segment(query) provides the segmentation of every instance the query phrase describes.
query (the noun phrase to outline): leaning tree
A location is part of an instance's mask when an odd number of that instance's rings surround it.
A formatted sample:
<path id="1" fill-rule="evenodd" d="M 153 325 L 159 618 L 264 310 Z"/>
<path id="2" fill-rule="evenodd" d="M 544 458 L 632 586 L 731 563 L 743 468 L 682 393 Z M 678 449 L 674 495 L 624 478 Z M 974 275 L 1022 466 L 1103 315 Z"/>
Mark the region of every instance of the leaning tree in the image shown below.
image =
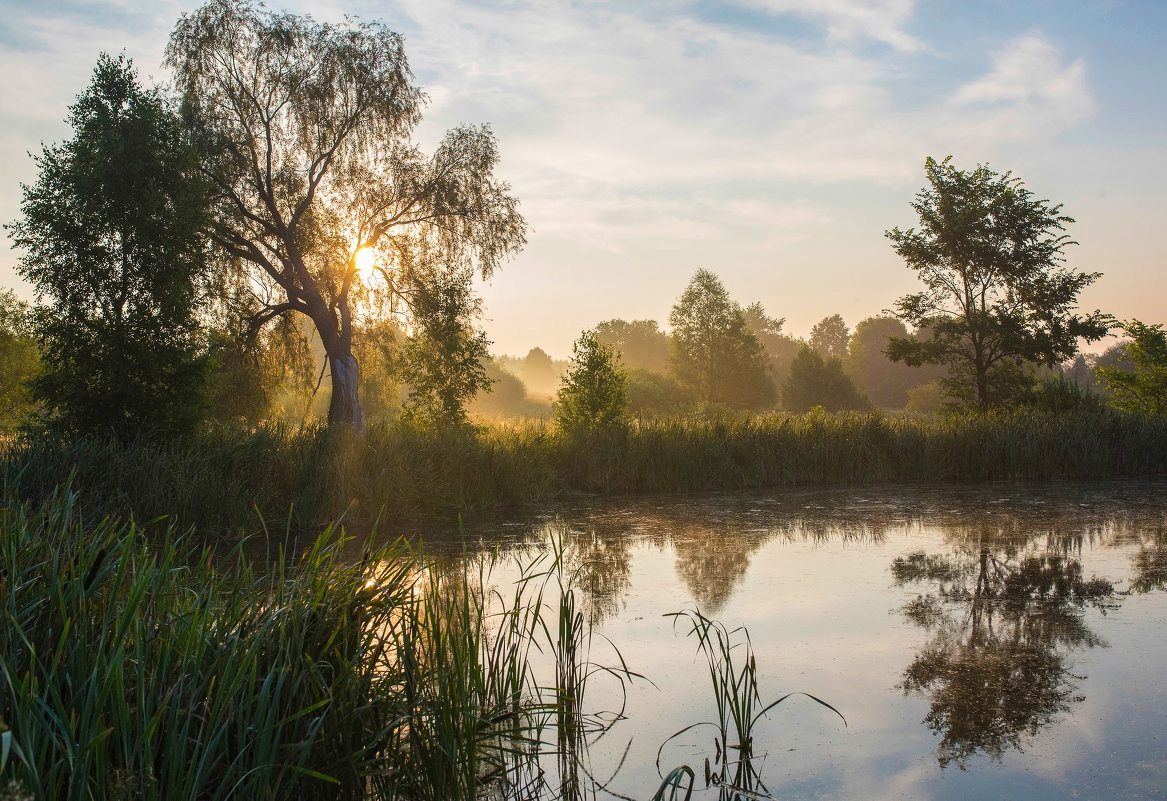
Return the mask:
<path id="1" fill-rule="evenodd" d="M 327 355 L 333 385 L 328 421 L 363 428 L 358 365 L 352 344 L 360 313 L 375 309 L 395 314 L 407 331 L 416 319 L 413 301 L 429 282 L 489 276 L 502 259 L 525 244 L 525 225 L 509 186 L 493 174 L 499 158 L 497 143 L 487 126 L 463 126 L 450 131 L 429 158 L 411 140 L 426 97 L 412 81 L 401 37 L 379 22 L 323 23 L 309 17 L 271 12 L 246 0 L 215 0 L 180 18 L 167 47 L 167 65 L 174 70 L 186 115 L 202 153 L 202 168 L 214 190 L 213 241 L 221 248 L 227 268 L 246 279 L 251 332 L 281 316 L 298 313 L 311 318 Z"/>
<path id="2" fill-rule="evenodd" d="M 1101 273 L 1083 273 L 1065 267 L 1064 249 L 1073 243 L 1065 229 L 1073 220 L 1062 213 L 1062 207 L 1037 198 L 1011 173 L 999 174 L 982 164 L 970 172 L 957 169 L 948 158 L 938 162 L 930 158 L 924 164 L 929 186 L 917 194 L 913 207 L 919 218 L 919 228 L 893 229 L 886 232 L 895 249 L 925 285 L 925 290 L 899 298 L 894 309 L 899 319 L 931 334 L 927 337 L 891 338 L 886 353 L 891 359 L 912 365 L 945 364 L 950 374 L 942 381 L 949 394 L 960 401 L 983 407 L 1019 399 L 1031 382 L 1028 366 L 1042 363 L 1052 366 L 1076 354 L 1079 340 L 1095 341 L 1107 334 L 1111 318 L 1098 311 L 1075 314 L 1079 293 L 1097 279 Z"/>

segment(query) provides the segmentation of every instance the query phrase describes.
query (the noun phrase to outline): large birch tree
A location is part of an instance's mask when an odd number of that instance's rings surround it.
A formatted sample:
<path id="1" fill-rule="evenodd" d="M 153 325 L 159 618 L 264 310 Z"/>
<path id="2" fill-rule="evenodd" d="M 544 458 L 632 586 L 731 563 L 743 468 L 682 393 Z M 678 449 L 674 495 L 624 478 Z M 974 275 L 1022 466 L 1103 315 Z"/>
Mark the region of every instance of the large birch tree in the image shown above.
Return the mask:
<path id="1" fill-rule="evenodd" d="M 462 126 L 449 131 L 430 157 L 411 140 L 426 98 L 410 73 L 401 37 L 380 22 L 321 23 L 309 17 L 273 12 L 244 0 L 214 0 L 179 20 L 167 47 L 167 63 L 174 71 L 186 114 L 202 150 L 202 168 L 214 191 L 212 237 L 232 269 L 246 274 L 252 330 L 288 313 L 309 316 L 327 353 L 332 385 L 328 422 L 363 428 L 359 367 L 353 345 L 358 314 L 375 310 L 396 315 L 407 331 L 416 319 L 412 301 L 429 281 L 489 277 L 502 259 L 525 244 L 525 224 L 507 184 L 494 176 L 499 157 L 497 142 L 487 126 Z"/>

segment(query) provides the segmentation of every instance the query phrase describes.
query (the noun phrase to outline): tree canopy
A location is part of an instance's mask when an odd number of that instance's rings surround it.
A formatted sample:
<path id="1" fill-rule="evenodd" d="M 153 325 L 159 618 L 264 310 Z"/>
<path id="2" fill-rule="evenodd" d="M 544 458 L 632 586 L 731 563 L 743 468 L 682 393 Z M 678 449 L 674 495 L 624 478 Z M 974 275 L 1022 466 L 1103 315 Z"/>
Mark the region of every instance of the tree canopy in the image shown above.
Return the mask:
<path id="1" fill-rule="evenodd" d="M 30 387 L 40 371 L 40 354 L 34 336 L 32 311 L 28 304 L 19 300 L 11 290 L 2 290 L 0 294 L 0 431 L 11 431 L 26 422 L 36 406 Z"/>
<path id="2" fill-rule="evenodd" d="M 844 370 L 842 360 L 832 357 L 824 359 L 816 350 L 804 345 L 791 366 L 783 391 L 783 407 L 792 412 L 805 412 L 816 406 L 822 406 L 826 411 L 863 410 L 869 409 L 871 404 L 855 386 Z"/>
<path id="3" fill-rule="evenodd" d="M 812 348 L 825 358 L 835 358 L 842 359 L 846 357 L 850 335 L 848 328 L 840 314 L 834 314 L 824 318 L 812 328 L 809 344 Z"/>
<path id="4" fill-rule="evenodd" d="M 698 270 L 672 309 L 669 319 L 674 345 L 672 364 L 677 380 L 700 401 L 742 409 L 761 408 L 771 405 L 775 401 L 776 392 L 768 371 L 767 358 L 761 344 L 748 327 L 743 309 L 731 299 L 719 278 L 709 270 Z"/>
<path id="5" fill-rule="evenodd" d="M 783 387 L 792 363 L 802 346 L 803 342 L 782 332 L 785 318 L 775 318 L 770 316 L 760 302 L 755 302 L 745 308 L 744 313 L 747 328 L 752 332 L 762 346 L 766 354 L 771 378 L 776 388 Z"/>
<path id="6" fill-rule="evenodd" d="M 199 417 L 202 382 L 200 330 L 194 314 L 206 268 L 205 226 L 207 194 L 182 125 L 158 91 L 142 87 L 129 60 L 101 55 L 89 86 L 79 96 L 67 116 L 73 137 L 34 156 L 39 171 L 36 184 L 23 187 L 22 218 L 8 227 L 15 245 L 24 250 L 18 272 L 33 284 L 41 302 L 35 322 L 45 366 L 34 387 L 47 419 L 71 432 L 102 432 L 127 437 L 141 430 L 176 434 L 190 429 Z"/>
<path id="7" fill-rule="evenodd" d="M 913 367 L 903 362 L 893 362 L 885 353 L 891 338 L 909 338 L 909 332 L 901 320 L 890 316 L 878 316 L 862 320 L 856 326 L 849 340 L 845 363 L 848 373 L 860 391 L 867 395 L 875 406 L 886 409 L 901 409 L 906 407 L 911 389 L 942 377 L 944 368 L 936 366 Z"/>
<path id="8" fill-rule="evenodd" d="M 1100 367 L 1099 371 L 1111 396 L 1111 404 L 1118 408 L 1135 413 L 1154 416 L 1167 415 L 1167 332 L 1162 324 L 1148 325 L 1135 319 L 1121 324 L 1122 330 L 1132 338 L 1126 345 L 1125 352 L 1132 364 L 1129 370 L 1118 367 Z"/>
<path id="9" fill-rule="evenodd" d="M 657 321 L 648 319 L 628 321 L 620 319 L 613 319 L 602 322 L 596 326 L 595 331 L 599 341 L 611 347 L 619 354 L 622 364 L 628 369 L 642 369 L 662 374 L 668 374 L 671 343 L 669 335 L 661 331 Z"/>
<path id="10" fill-rule="evenodd" d="M 612 348 L 600 342 L 594 330 L 583 332 L 573 346 L 573 356 L 556 398 L 554 410 L 556 422 L 563 431 L 571 433 L 584 433 L 617 430 L 627 425 L 628 405 L 626 386 L 626 374 Z"/>
<path id="11" fill-rule="evenodd" d="M 949 157 L 939 162 L 929 158 L 924 165 L 929 186 L 919 192 L 912 206 L 919 218 L 919 228 L 894 228 L 886 232 L 895 249 L 926 286 L 923 291 L 901 297 L 894 306 L 898 317 L 916 327 L 926 326 L 931 338 L 892 338 L 887 355 L 912 365 L 931 363 L 948 365 L 949 375 L 942 380 L 947 393 L 959 402 L 984 406 L 1013 401 L 1025 395 L 1031 383 L 1028 368 L 1034 364 L 1055 365 L 1075 355 L 1079 338 L 1094 342 L 1106 334 L 1110 318 L 1100 312 L 1074 313 L 1079 293 L 1101 274 L 1078 272 L 1065 267 L 1064 249 L 1073 243 L 1065 231 L 1072 219 L 1062 213 L 1062 207 L 1037 198 L 1011 173 L 998 174 L 983 164 L 968 172 L 957 169 Z"/>
<path id="12" fill-rule="evenodd" d="M 525 224 L 507 184 L 493 175 L 499 158 L 497 142 L 487 126 L 463 126 L 448 132 L 432 156 L 426 157 L 411 140 L 425 97 L 412 80 L 401 37 L 377 21 L 318 22 L 309 17 L 271 12 L 246 0 L 214 0 L 179 19 L 167 49 L 167 65 L 173 69 L 187 118 L 201 150 L 201 168 L 212 189 L 212 237 L 229 269 L 245 273 L 241 292 L 229 300 L 244 310 L 254 330 L 281 316 L 295 312 L 311 318 L 327 353 L 332 385 L 329 421 L 361 427 L 360 373 L 352 342 L 362 308 L 389 311 L 411 329 L 424 286 L 488 275 L 525 241 Z"/>

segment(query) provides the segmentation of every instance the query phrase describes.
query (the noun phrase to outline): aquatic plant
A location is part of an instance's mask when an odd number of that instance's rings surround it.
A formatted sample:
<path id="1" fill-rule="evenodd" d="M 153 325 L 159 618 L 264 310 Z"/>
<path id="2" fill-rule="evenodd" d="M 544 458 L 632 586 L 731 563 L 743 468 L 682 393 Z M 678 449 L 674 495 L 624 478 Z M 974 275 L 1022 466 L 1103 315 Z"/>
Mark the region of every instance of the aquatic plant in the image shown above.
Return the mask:
<path id="1" fill-rule="evenodd" d="M 583 698 L 588 678 L 601 668 L 591 662 L 589 640 L 555 544 L 522 564 L 509 592 L 494 589 L 490 559 L 449 569 L 423 561 L 401 541 L 353 558 L 351 541 L 335 526 L 299 544 L 246 542 L 228 550 L 204 547 L 173 527 L 150 531 L 110 518 L 91 524 L 77 513 L 76 496 L 62 490 L 39 509 L 8 502 L 0 512 L 0 784 L 45 799 L 135 798 L 476 799 L 488 791 L 506 798 L 535 797 L 548 783 L 542 760 L 555 758 L 575 731 L 601 732 L 611 720 L 586 711 Z M 550 671 L 544 679 L 532 657 L 538 650 L 551 655 Z"/>
<path id="2" fill-rule="evenodd" d="M 284 521 L 295 530 L 317 532 L 342 514 L 351 530 L 435 516 L 466 519 L 579 491 L 614 494 L 762 489 L 885 482 L 1088 479 L 1167 473 L 1167 420 L 1085 409 L 1057 415 L 1030 408 L 951 416 L 923 417 L 849 413 L 772 414 L 639 421 L 625 431 L 565 437 L 544 421 L 526 421 L 467 430 L 418 429 L 402 424 L 372 426 L 363 438 L 343 430 L 262 427 L 251 431 L 220 429 L 181 445 L 164 445 L 145 439 L 126 444 L 97 439 L 18 438 L 0 444 L 0 481 L 18 496 L 39 503 L 72 474 L 80 508 L 91 518 L 130 513 L 140 522 L 167 515 L 206 533 L 256 532 L 262 519 Z"/>
<path id="3" fill-rule="evenodd" d="M 770 792 L 762 780 L 758 765 L 766 756 L 755 752 L 755 727 L 772 710 L 793 696 L 803 696 L 832 711 L 846 724 L 845 718 L 834 706 L 812 695 L 800 692 L 788 693 L 769 703 L 763 703 L 758 682 L 757 664 L 748 632 L 745 628 L 729 630 L 722 622 L 709 618 L 696 608 L 667 614 L 677 624 L 688 625 L 686 636 L 696 637 L 698 652 L 705 657 L 717 716 L 716 720 L 697 722 L 679 730 L 661 745 L 657 757 L 658 775 L 661 769 L 661 756 L 669 742 L 694 729 L 710 726 L 715 729 L 713 761 L 707 757 L 704 764 L 705 785 L 718 787 L 722 799 L 771 798 Z M 668 788 L 675 795 L 680 785 L 677 771 L 673 769 L 663 780 L 658 796 Z M 695 778 L 689 765 L 688 770 L 690 792 Z"/>

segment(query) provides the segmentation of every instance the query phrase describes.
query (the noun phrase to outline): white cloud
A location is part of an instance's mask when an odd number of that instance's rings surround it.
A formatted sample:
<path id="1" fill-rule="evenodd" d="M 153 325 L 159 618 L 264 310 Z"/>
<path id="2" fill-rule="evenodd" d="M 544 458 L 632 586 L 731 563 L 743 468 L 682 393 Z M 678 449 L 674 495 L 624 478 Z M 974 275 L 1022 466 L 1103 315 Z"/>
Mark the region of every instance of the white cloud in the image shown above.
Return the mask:
<path id="1" fill-rule="evenodd" d="M 1040 35 L 1027 34 L 991 56 L 983 76 L 937 75 L 937 47 L 908 33 L 915 9 L 912 0 L 734 0 L 773 17 L 775 25 L 755 30 L 702 16 L 697 5 L 653 0 L 635 4 L 545 0 L 476 4 L 447 0 L 329 0 L 328 5 L 304 0 L 271 4 L 332 19 L 345 12 L 380 19 L 407 35 L 406 50 L 431 103 L 418 136 L 430 147 L 446 128 L 464 122 L 491 122 L 500 139 L 504 174 L 521 200 L 542 258 L 583 259 L 588 252 L 643 258 L 655 248 L 692 243 L 695 260 L 730 262 L 743 253 L 764 254 L 809 237 L 830 238 L 846 227 L 836 202 L 854 186 L 908 190 L 919 182 L 923 156 L 955 153 L 960 161 L 993 160 L 1002 143 L 1046 142 L 1090 113 L 1091 101 L 1084 62 L 1068 59 Z M 7 100 L 0 112 L 0 215 L 11 220 L 19 197 L 15 182 L 32 177 L 25 151 L 62 136 L 65 107 L 84 85 L 98 50 L 126 48 L 145 74 L 160 78 L 161 50 L 178 11 L 195 7 L 197 0 L 169 0 L 140 14 L 118 0 L 106 12 L 27 13 L 21 32 L 33 46 L 25 49 L 0 48 L 0 91 Z M 782 34 L 785 15 L 795 15 L 827 30 L 829 43 Z M 14 255 L 0 253 L 0 279 L 14 261 Z M 924 80 L 927 91 L 901 91 Z"/>
<path id="2" fill-rule="evenodd" d="M 1093 111 L 1093 103 L 1086 80 L 1086 66 L 1082 58 L 1066 64 L 1056 47 L 1041 35 L 1032 34 L 1017 38 L 992 55 L 992 70 L 983 77 L 961 86 L 952 99 L 952 106 L 970 109 L 1000 107 L 1009 107 L 1071 124 L 1085 118 Z"/>
<path id="3" fill-rule="evenodd" d="M 916 51 L 922 48 L 921 42 L 903 29 L 914 11 L 915 0 L 738 0 L 739 4 L 774 14 L 791 14 L 822 22 L 832 36 L 842 39 L 869 38 L 903 51 Z"/>

